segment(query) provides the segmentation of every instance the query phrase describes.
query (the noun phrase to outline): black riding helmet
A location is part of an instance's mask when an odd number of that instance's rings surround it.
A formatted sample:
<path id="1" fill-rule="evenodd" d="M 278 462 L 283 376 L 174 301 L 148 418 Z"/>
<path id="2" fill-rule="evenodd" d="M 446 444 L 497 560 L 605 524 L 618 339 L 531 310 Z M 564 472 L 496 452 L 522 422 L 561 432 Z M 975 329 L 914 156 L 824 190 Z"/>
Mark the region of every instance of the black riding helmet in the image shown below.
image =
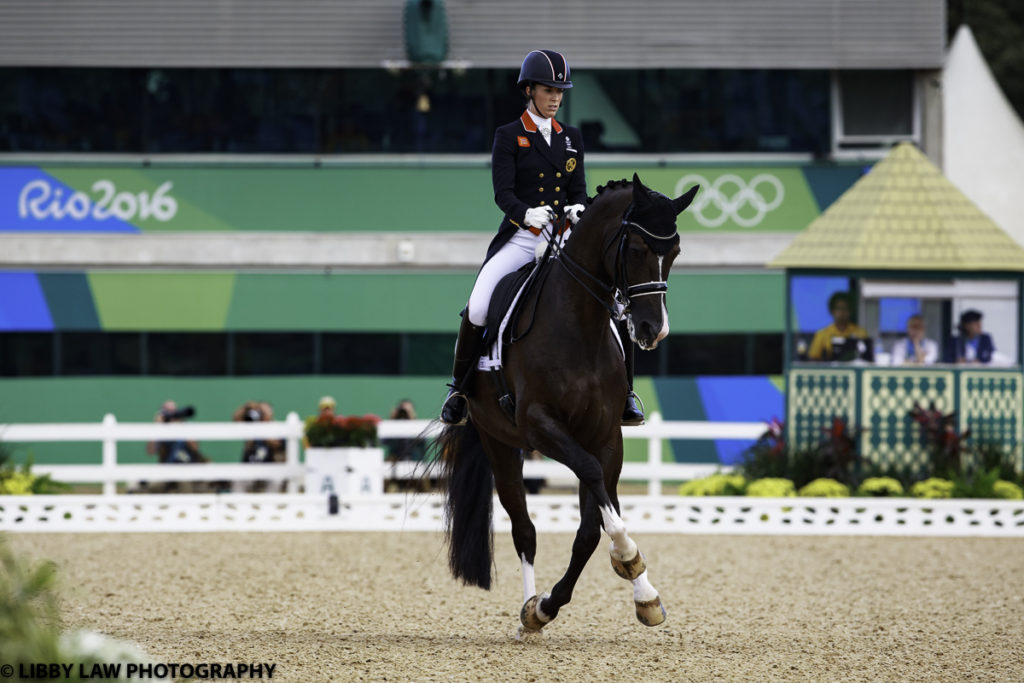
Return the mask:
<path id="1" fill-rule="evenodd" d="M 572 88 L 569 65 L 561 53 L 550 50 L 535 50 L 528 53 L 522 64 L 518 80 L 517 87 L 521 89 L 533 83 L 537 83 L 563 89 Z"/>

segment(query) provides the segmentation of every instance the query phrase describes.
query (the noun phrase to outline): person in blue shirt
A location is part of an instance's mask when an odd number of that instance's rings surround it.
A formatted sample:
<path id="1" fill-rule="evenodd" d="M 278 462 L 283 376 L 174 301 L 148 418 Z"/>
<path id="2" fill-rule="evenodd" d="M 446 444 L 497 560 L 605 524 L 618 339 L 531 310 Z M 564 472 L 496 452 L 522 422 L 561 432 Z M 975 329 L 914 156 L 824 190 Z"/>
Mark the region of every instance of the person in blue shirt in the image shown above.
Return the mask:
<path id="1" fill-rule="evenodd" d="M 947 346 L 944 356 L 944 361 L 948 363 L 969 364 L 986 364 L 991 363 L 995 347 L 991 336 L 982 331 L 982 313 L 972 309 L 965 311 L 961 314 L 958 328 L 960 334 L 952 338 Z"/>

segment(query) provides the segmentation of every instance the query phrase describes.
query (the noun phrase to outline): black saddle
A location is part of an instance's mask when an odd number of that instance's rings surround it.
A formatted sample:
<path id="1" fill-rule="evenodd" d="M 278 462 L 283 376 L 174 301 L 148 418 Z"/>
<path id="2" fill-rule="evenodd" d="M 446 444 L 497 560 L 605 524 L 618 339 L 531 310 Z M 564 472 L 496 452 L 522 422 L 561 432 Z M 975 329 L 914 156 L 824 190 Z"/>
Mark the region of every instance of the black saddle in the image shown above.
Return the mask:
<path id="1" fill-rule="evenodd" d="M 551 259 L 541 259 L 527 264 L 503 277 L 498 283 L 492 295 L 488 311 L 484 336 L 485 348 L 489 348 L 496 341 L 501 322 L 509 312 L 517 293 L 522 289 L 523 293 L 515 303 L 515 309 L 511 310 L 510 321 L 505 330 L 504 344 L 511 344 L 526 336 L 532 326 L 532 320 L 536 313 L 537 297 L 550 270 Z M 525 329 L 519 332 L 521 317 L 528 312 L 530 316 L 530 322 Z"/>

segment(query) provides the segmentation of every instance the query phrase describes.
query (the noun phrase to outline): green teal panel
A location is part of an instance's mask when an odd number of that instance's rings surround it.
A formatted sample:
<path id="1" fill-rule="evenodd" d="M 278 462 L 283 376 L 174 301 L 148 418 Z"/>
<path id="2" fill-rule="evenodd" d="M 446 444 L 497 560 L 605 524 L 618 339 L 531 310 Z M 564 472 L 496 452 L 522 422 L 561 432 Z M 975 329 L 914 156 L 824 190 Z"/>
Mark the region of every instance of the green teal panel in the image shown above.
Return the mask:
<path id="1" fill-rule="evenodd" d="M 100 328 L 99 320 L 88 280 L 84 273 L 39 273 L 37 277 L 46 298 L 53 321 L 55 330 L 95 330 Z"/>
<path id="2" fill-rule="evenodd" d="M 839 166 L 809 166 L 802 169 L 808 185 L 813 193 L 815 199 L 820 211 L 824 211 L 859 179 L 870 167 L 869 163 L 862 164 Z"/>
<path id="3" fill-rule="evenodd" d="M 707 419 L 703 402 L 696 379 L 687 377 L 685 378 L 658 378 L 655 383 L 660 408 L 665 420 L 703 420 Z M 688 463 L 701 463 L 718 462 L 718 452 L 713 440 L 672 440 L 670 443 L 674 461 Z"/>
<path id="4" fill-rule="evenodd" d="M 737 274 L 676 272 L 670 275 L 667 303 L 672 333 L 716 333 L 785 332 L 785 275 L 779 272 Z"/>
<path id="5" fill-rule="evenodd" d="M 106 272 L 87 274 L 103 330 L 194 330 L 224 330 L 236 275 L 228 273 L 129 273 Z"/>
<path id="6" fill-rule="evenodd" d="M 235 293 L 227 319 L 228 330 L 314 330 L 436 332 L 456 332 L 459 324 L 458 314 L 467 300 L 475 278 L 473 273 L 367 274 L 238 274 L 235 286 Z"/>

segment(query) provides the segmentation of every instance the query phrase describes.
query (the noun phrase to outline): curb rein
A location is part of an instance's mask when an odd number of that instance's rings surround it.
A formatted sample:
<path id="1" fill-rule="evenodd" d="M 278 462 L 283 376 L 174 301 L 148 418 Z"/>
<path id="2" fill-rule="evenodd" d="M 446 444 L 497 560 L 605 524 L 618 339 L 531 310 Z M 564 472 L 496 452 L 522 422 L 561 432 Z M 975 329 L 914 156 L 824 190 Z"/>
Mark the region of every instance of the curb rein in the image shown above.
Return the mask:
<path id="1" fill-rule="evenodd" d="M 619 229 L 602 250 L 602 257 L 617 239 L 618 243 L 615 266 L 616 277 L 612 284 L 607 284 L 600 278 L 594 275 L 566 254 L 564 248 L 556 245 L 554 235 L 549 239 L 548 252 L 553 252 L 553 259 L 562 265 L 566 272 L 609 312 L 613 319 L 621 320 L 631 307 L 633 298 L 667 292 L 668 286 L 666 280 L 654 281 L 629 286 L 624 256 L 627 238 L 630 233 L 641 235 L 646 243 L 648 238 L 659 240 L 670 240 L 678 238 L 678 231 L 669 236 L 656 235 L 634 221 L 629 220 L 633 207 L 632 202 L 624 213 Z M 599 287 L 603 295 L 596 292 L 579 277 L 577 273 L 587 277 Z M 613 304 L 606 303 L 608 294 L 613 294 Z"/>

